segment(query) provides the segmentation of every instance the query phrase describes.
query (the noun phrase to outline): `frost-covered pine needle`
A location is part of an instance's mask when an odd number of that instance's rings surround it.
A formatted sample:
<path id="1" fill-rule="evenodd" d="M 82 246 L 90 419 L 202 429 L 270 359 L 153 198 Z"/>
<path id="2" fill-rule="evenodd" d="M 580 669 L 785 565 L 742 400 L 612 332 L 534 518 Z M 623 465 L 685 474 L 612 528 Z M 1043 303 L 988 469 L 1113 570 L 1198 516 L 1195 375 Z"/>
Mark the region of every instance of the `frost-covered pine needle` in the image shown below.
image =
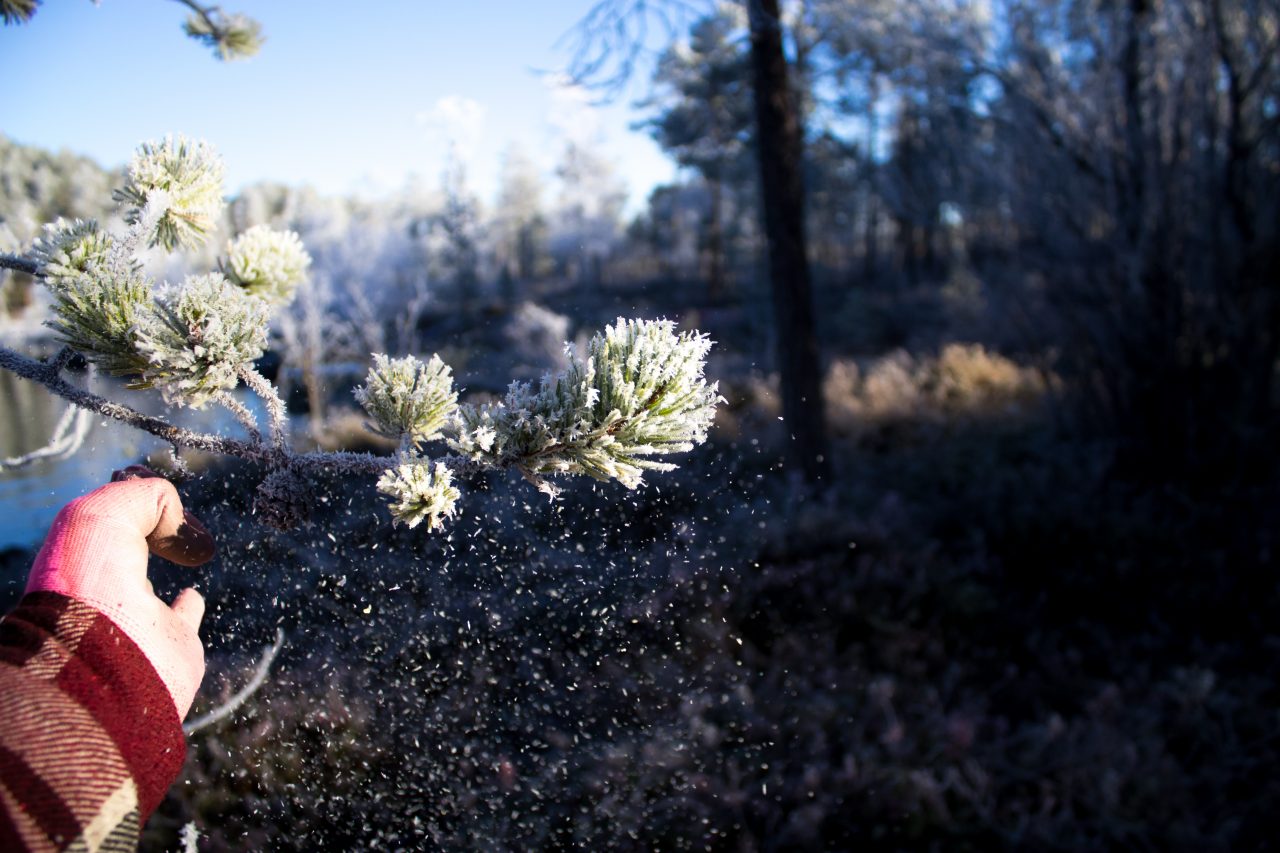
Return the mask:
<path id="1" fill-rule="evenodd" d="M 112 248 L 112 237 L 100 228 L 96 221 L 76 219 L 71 221 L 59 218 L 53 223 L 44 225 L 41 236 L 36 239 L 32 247 L 31 256 L 38 265 L 39 273 L 50 287 L 56 287 L 70 279 L 78 277 L 102 268 L 106 265 Z"/>
<path id="2" fill-rule="evenodd" d="M 72 276 L 60 276 L 46 282 L 52 296 L 51 308 L 53 316 L 46 324 L 54 330 L 57 339 L 113 375 L 137 375 L 146 367 L 148 359 L 137 350 L 135 330 L 151 312 L 150 284 L 136 272 L 120 273 L 99 267 L 95 272 Z"/>
<path id="3" fill-rule="evenodd" d="M 237 368 L 260 357 L 264 352 L 267 340 L 268 312 L 265 303 L 231 284 L 220 273 L 188 277 L 180 286 L 165 288 L 156 295 L 155 310 L 136 330 L 136 348 L 148 361 L 142 377 L 149 384 L 160 387 L 167 402 L 202 407 L 218 392 L 234 389 L 238 381 Z"/>
<path id="4" fill-rule="evenodd" d="M 225 14 L 214 8 L 202 14 L 193 14 L 185 21 L 184 28 L 187 35 L 211 48 L 219 59 L 226 61 L 252 57 L 258 53 L 264 40 L 260 25 L 257 21 L 242 14 Z"/>
<path id="5" fill-rule="evenodd" d="M 392 498 L 390 509 L 395 522 L 405 522 L 410 529 L 425 521 L 429 530 L 440 529 L 445 519 L 455 515 L 460 492 L 454 486 L 450 469 L 444 463 L 409 457 L 405 457 L 402 463 L 384 472 L 377 484 L 378 490 Z"/>
<path id="6" fill-rule="evenodd" d="M 179 246 L 196 247 L 202 244 L 215 224 L 224 204 L 222 195 L 223 165 L 221 158 L 209 144 L 200 140 L 190 140 L 180 135 L 143 143 L 134 154 L 129 167 L 125 186 L 115 192 L 116 199 L 133 206 L 126 215 L 128 223 L 138 222 L 150 197 L 159 190 L 167 194 L 167 209 L 157 218 L 154 229 L 147 237 L 148 245 L 160 245 L 169 251 Z"/>
<path id="7" fill-rule="evenodd" d="M 676 333 L 672 321 L 620 320 L 590 340 L 584 358 L 569 347 L 569 367 L 543 378 L 536 391 L 530 382 L 513 383 L 501 403 L 460 408 L 457 435 L 450 441 L 455 450 L 475 461 L 514 465 L 545 491 L 555 493 L 541 475 L 584 474 L 600 480 L 616 479 L 630 489 L 641 483 L 644 470 L 669 470 L 676 466 L 649 457 L 685 452 L 704 440 L 720 398 L 717 385 L 706 383 L 702 372 L 711 341 L 699 333 Z"/>
<path id="8" fill-rule="evenodd" d="M 223 264 L 223 272 L 231 281 L 273 305 L 283 305 L 291 300 L 298 285 L 305 279 L 311 260 L 298 235 L 292 231 L 279 231 L 264 225 L 256 225 L 227 243 L 227 257 Z"/>
<path id="9" fill-rule="evenodd" d="M 371 426 L 382 435 L 399 440 L 403 436 L 416 445 L 438 438 L 445 426 L 453 416 L 457 406 L 457 392 L 453 386 L 451 370 L 436 354 L 425 364 L 414 356 L 392 359 L 382 354 L 375 354 L 373 366 L 368 373 L 365 386 L 355 388 L 354 395 L 372 419 Z"/>

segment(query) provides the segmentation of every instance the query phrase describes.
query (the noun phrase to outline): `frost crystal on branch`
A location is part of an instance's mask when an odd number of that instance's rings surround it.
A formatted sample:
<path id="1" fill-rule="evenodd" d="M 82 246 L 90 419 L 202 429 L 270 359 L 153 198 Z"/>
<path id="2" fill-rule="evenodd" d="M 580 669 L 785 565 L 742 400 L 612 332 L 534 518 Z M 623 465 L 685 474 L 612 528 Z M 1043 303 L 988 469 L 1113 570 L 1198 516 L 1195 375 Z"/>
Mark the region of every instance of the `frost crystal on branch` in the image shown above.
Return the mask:
<path id="1" fill-rule="evenodd" d="M 705 439 L 719 397 L 717 385 L 705 382 L 702 366 L 711 343 L 703 334 L 676 333 L 671 321 L 619 321 L 589 342 L 585 359 L 570 349 L 570 365 L 562 372 L 544 377 L 536 392 L 530 383 L 513 383 L 503 401 L 495 405 L 461 408 L 454 448 L 469 458 L 498 465 L 514 464 L 545 491 L 555 492 L 541 475 L 586 474 L 600 480 L 616 479 L 630 489 L 641 483 L 644 470 L 669 470 L 676 466 L 647 457 L 687 451 Z"/>
<path id="2" fill-rule="evenodd" d="M 137 350 L 148 360 L 143 375 L 147 384 L 159 386 L 168 402 L 203 407 L 216 392 L 234 389 L 237 383 L 237 368 L 262 356 L 267 342 L 268 313 L 266 304 L 233 285 L 219 273 L 188 277 L 178 288 L 167 288 L 156 295 L 154 314 L 137 329 Z"/>
<path id="3" fill-rule="evenodd" d="M 273 305 L 283 305 L 291 300 L 297 287 L 304 279 L 311 260 L 297 234 L 291 231 L 277 231 L 263 224 L 249 229 L 227 244 L 228 257 L 223 265 L 224 273 L 231 281 Z"/>
<path id="4" fill-rule="evenodd" d="M 83 354 L 89 360 L 114 375 L 137 375 L 145 369 L 148 360 L 136 350 L 135 330 L 151 310 L 149 284 L 139 275 L 132 272 L 122 273 L 100 268 L 96 273 L 45 279 L 52 296 L 53 318 L 47 322 L 60 341 Z"/>
<path id="5" fill-rule="evenodd" d="M 356 388 L 354 393 L 357 400 L 371 417 L 376 431 L 390 438 L 399 439 L 405 435 L 412 443 L 419 444 L 438 438 L 457 408 L 457 393 L 453 386 L 451 371 L 436 354 L 425 364 L 413 356 L 393 360 L 382 354 L 374 354 L 374 365 L 369 371 L 365 386 Z"/>
<path id="6" fill-rule="evenodd" d="M 377 484 L 378 490 L 394 499 L 390 507 L 395 522 L 404 522 L 412 529 L 425 520 L 430 531 L 443 527 L 443 520 L 456 514 L 456 503 L 460 496 L 458 489 L 454 487 L 450 469 L 441 462 L 432 463 L 425 459 L 406 458 L 401 464 L 384 472 Z"/>
<path id="7" fill-rule="evenodd" d="M 115 193 L 115 199 L 134 206 L 125 216 L 130 225 L 138 222 L 150 197 L 160 190 L 167 194 L 167 208 L 157 219 L 152 233 L 147 236 L 148 243 L 172 250 L 178 246 L 197 247 L 203 243 L 207 234 L 213 227 L 223 207 L 222 189 L 223 167 L 221 159 L 210 145 L 200 140 L 189 140 L 182 136 L 166 136 L 161 142 L 144 142 L 134 155 L 128 170 L 126 185 Z"/>
<path id="8" fill-rule="evenodd" d="M 40 275 L 53 287 L 105 266 L 113 245 L 110 236 L 101 230 L 95 221 L 78 219 L 69 222 L 60 217 L 56 222 L 43 226 L 43 234 L 34 243 L 31 254 L 39 266 Z"/>

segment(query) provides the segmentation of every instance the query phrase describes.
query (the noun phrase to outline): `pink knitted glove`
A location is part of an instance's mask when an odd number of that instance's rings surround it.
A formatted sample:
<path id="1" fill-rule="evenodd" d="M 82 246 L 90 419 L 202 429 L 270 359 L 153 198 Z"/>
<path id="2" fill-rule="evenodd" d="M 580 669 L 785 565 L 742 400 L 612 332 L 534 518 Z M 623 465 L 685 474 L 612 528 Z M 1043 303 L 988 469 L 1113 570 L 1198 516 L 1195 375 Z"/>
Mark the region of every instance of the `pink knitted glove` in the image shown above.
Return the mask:
<path id="1" fill-rule="evenodd" d="M 197 632 L 205 608 L 202 596 L 193 588 L 182 589 L 171 606 L 158 599 L 147 576 L 148 551 L 187 567 L 207 562 L 214 554 L 213 540 L 197 519 L 184 511 L 175 486 L 139 465 L 113 473 L 113 482 L 67 504 L 56 516 L 29 576 L 25 592 L 51 591 L 79 600 L 102 612 L 143 651 L 170 693 L 180 719 L 186 716 L 204 673 L 204 651 Z"/>

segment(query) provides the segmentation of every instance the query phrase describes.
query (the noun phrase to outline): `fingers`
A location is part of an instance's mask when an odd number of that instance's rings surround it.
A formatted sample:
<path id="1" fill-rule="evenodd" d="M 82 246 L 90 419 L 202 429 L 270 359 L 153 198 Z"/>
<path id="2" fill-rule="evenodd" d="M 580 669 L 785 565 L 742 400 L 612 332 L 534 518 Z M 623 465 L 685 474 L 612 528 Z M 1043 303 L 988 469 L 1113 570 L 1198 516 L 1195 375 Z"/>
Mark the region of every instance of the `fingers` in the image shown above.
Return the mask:
<path id="1" fill-rule="evenodd" d="M 173 614 L 194 631 L 198 630 L 205 611 L 205 602 L 201 594 L 193 588 L 186 588 L 181 591 L 175 599 L 170 607 Z"/>
<path id="2" fill-rule="evenodd" d="M 155 478 L 161 476 L 145 466 L 135 464 L 122 469 L 113 470 L 111 478 L 111 482 L 118 482 L 132 479 L 143 478 Z"/>
<path id="3" fill-rule="evenodd" d="M 91 495 L 98 513 L 109 508 L 109 514 L 139 531 L 145 538 L 151 552 L 180 565 L 193 566 L 203 564 L 213 557 L 216 550 L 213 538 L 195 516 L 184 510 L 176 488 L 169 482 L 143 466 L 137 465 L 113 472 L 112 483 Z M 100 501 L 104 507 L 96 506 Z"/>

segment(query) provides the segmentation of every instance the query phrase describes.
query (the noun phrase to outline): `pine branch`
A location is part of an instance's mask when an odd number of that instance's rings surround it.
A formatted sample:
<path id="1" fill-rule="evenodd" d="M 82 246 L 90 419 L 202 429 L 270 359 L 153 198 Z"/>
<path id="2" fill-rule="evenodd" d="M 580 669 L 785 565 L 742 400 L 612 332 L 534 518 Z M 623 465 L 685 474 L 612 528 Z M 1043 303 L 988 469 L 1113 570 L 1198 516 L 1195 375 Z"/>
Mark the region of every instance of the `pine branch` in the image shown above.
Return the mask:
<path id="1" fill-rule="evenodd" d="M 213 399 L 229 411 L 247 431 L 253 443 L 260 444 L 263 439 L 255 417 L 251 411 L 228 392 L 223 391 L 214 395 Z"/>
<path id="2" fill-rule="evenodd" d="M 65 348 L 49 362 L 43 362 L 27 357 L 0 345 L 0 368 L 7 369 L 21 377 L 41 384 L 51 392 L 81 408 L 111 418 L 158 437 L 171 444 L 186 448 L 262 462 L 270 462 L 273 454 L 263 446 L 211 434 L 194 432 L 91 393 L 68 382 L 60 374 L 70 355 L 70 350 Z"/>
<path id="3" fill-rule="evenodd" d="M 6 253 L 0 253 L 0 268 L 10 269 L 28 274 L 37 277 L 39 268 L 36 262 L 20 256 Z"/>
<path id="4" fill-rule="evenodd" d="M 287 410 L 284 403 L 273 385 L 250 365 L 241 365 L 237 370 L 237 374 L 249 389 L 262 399 L 267 409 L 270 433 L 273 447 L 279 454 L 289 454 L 287 442 L 288 432 Z"/>

